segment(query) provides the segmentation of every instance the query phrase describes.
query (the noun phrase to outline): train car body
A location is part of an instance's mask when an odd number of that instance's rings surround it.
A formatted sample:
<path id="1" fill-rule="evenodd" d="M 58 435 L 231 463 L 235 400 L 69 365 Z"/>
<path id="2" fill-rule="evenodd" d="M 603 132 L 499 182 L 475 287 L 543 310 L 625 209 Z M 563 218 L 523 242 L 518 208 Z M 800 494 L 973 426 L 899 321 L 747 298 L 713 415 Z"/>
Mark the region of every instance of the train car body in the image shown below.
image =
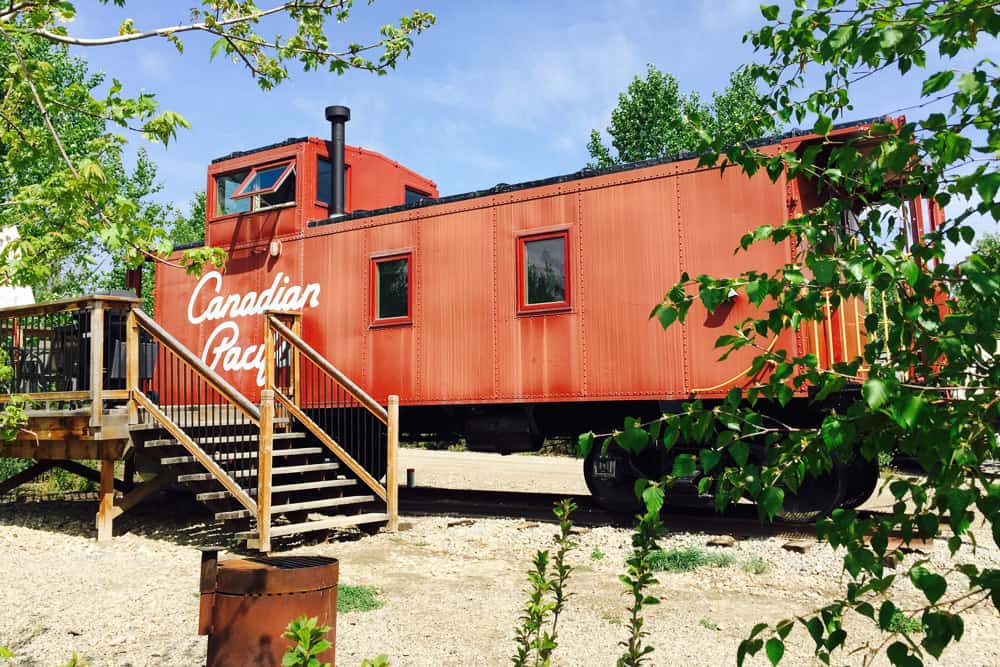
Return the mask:
<path id="1" fill-rule="evenodd" d="M 737 275 L 741 270 L 779 267 L 793 260 L 792 243 L 758 245 L 735 255 L 741 236 L 763 224 L 778 225 L 816 204 L 816 187 L 800 178 L 747 176 L 739 169 L 700 168 L 695 157 L 658 160 L 440 198 L 433 182 L 375 152 L 345 147 L 345 214 L 331 216 L 324 181 L 332 143 L 309 137 L 224 157 L 209 166 L 205 243 L 228 250 L 227 266 L 195 276 L 161 262 L 157 267 L 154 318 L 253 401 L 263 382 L 263 313 L 270 310 L 301 311 L 303 338 L 377 400 L 399 394 L 405 433 L 464 434 L 472 448 L 505 452 L 537 449 L 544 437 L 612 427 L 624 416 L 654 415 L 672 403 L 695 397 L 717 399 L 742 383 L 754 352 L 746 349 L 721 362 L 714 342 L 755 311 L 739 296 L 710 314 L 697 304 L 685 325 L 664 330 L 648 313 L 682 274 Z M 784 335 L 770 344 L 799 354 L 814 350 L 829 363 L 855 357 L 862 342 L 862 315 L 843 313 L 828 326 Z M 763 152 L 796 152 L 823 138 L 803 132 L 761 142 Z M 836 128 L 841 137 L 863 132 L 866 124 Z"/>

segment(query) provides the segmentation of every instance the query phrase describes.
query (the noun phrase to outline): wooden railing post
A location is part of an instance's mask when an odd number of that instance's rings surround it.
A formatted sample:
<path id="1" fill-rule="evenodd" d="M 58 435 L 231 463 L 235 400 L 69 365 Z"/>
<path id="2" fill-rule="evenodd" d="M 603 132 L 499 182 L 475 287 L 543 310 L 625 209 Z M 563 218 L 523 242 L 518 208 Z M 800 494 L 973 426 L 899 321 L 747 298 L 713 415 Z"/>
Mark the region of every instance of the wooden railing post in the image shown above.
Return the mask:
<path id="1" fill-rule="evenodd" d="M 139 335 L 138 324 L 135 317 L 134 308 L 129 308 L 126 325 L 126 389 L 129 393 L 128 410 L 128 420 L 130 425 L 138 424 L 138 416 L 137 403 L 134 397 L 135 393 L 140 392 L 139 381 Z"/>
<path id="2" fill-rule="evenodd" d="M 104 304 L 99 301 L 94 301 L 90 313 L 90 343 L 89 358 L 90 362 L 89 377 L 89 387 L 91 406 L 90 427 L 99 429 L 102 425 L 103 419 L 103 387 L 104 353 Z"/>
<path id="3" fill-rule="evenodd" d="M 265 379 L 264 389 L 273 390 L 275 386 L 275 347 L 274 332 L 270 325 L 270 315 L 266 314 L 264 318 Z"/>
<path id="4" fill-rule="evenodd" d="M 388 520 L 388 530 L 395 532 L 398 528 L 398 457 L 399 435 L 399 395 L 390 395 L 388 399 L 387 446 L 388 444 L 386 482 L 386 496 Z"/>
<path id="5" fill-rule="evenodd" d="M 274 391 L 270 388 L 265 388 L 261 392 L 259 439 L 258 471 L 257 520 L 259 535 L 259 551 L 266 553 L 270 551 L 272 459 L 273 453 Z"/>
<path id="6" fill-rule="evenodd" d="M 293 393 L 292 397 L 296 407 L 302 407 L 301 396 L 301 372 L 300 361 L 301 355 L 296 346 L 291 346 L 292 361 L 291 370 L 291 380 L 290 387 Z M 301 340 L 302 328 L 302 318 L 301 314 L 294 314 L 292 322 L 292 332 Z"/>

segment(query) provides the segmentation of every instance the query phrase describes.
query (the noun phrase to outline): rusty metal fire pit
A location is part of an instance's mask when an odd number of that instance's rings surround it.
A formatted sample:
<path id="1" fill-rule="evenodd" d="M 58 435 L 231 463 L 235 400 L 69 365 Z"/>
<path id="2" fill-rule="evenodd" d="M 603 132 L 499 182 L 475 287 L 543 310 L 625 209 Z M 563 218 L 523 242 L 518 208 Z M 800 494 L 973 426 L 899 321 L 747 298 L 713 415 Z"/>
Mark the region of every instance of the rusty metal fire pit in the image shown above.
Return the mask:
<path id="1" fill-rule="evenodd" d="M 278 667 L 292 642 L 281 636 L 288 623 L 299 616 L 317 617 L 319 624 L 328 626 L 332 629 L 327 637 L 331 644 L 331 649 L 316 657 L 322 662 L 335 663 L 337 589 L 339 568 L 337 559 L 321 557 L 267 557 L 218 560 L 218 549 L 207 549 L 202 552 L 199 634 L 208 635 L 207 667 Z"/>

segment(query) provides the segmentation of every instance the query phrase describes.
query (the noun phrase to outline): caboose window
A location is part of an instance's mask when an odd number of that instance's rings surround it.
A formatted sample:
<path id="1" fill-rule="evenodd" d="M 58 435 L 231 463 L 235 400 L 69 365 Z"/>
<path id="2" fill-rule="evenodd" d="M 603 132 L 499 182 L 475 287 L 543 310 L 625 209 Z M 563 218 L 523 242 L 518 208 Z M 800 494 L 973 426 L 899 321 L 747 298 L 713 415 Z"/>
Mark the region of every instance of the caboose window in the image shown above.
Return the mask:
<path id="1" fill-rule="evenodd" d="M 221 216 L 260 210 L 294 203 L 296 191 L 295 167 L 293 161 L 216 176 L 216 216 Z"/>
<path id="2" fill-rule="evenodd" d="M 548 310 L 569 307 L 568 260 L 568 231 L 522 237 L 519 240 L 518 272 L 519 276 L 519 310 L 526 311 Z"/>
<path id="3" fill-rule="evenodd" d="M 246 199 L 236 199 L 232 196 L 240 187 L 250 172 L 245 170 L 238 172 L 216 176 L 216 215 L 220 216 L 250 211 L 251 201 Z"/>
<path id="4" fill-rule="evenodd" d="M 421 200 L 430 198 L 429 194 L 417 190 L 406 186 L 404 189 L 404 203 L 408 205 L 417 202 Z"/>
<path id="5" fill-rule="evenodd" d="M 374 324 L 407 323 L 411 321 L 410 306 L 410 279 L 411 255 L 407 254 L 382 257 L 372 259 L 372 284 Z"/>

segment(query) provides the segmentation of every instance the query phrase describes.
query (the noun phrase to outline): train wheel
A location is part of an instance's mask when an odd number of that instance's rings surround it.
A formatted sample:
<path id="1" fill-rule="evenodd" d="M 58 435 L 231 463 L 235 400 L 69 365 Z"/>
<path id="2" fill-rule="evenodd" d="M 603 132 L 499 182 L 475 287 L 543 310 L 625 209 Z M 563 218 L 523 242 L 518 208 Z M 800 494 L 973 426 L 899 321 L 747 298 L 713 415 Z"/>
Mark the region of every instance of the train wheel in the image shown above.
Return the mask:
<path id="1" fill-rule="evenodd" d="M 601 506 L 611 511 L 635 513 L 643 510 L 641 501 L 635 496 L 634 485 L 637 480 L 644 477 L 655 477 L 657 470 L 643 471 L 650 466 L 643 466 L 642 458 L 630 454 L 616 446 L 609 447 L 605 455 L 601 455 L 601 446 L 594 446 L 584 461 L 584 477 L 590 493 Z"/>
<path id="2" fill-rule="evenodd" d="M 847 485 L 847 466 L 835 460 L 831 471 L 819 476 L 807 475 L 795 494 L 786 489 L 783 507 L 776 515 L 784 521 L 796 523 L 810 523 L 828 514 L 835 508 L 839 506 Z"/>
<path id="3" fill-rule="evenodd" d="M 845 489 L 841 500 L 837 506 L 847 509 L 854 509 L 860 506 L 874 493 L 880 478 L 880 468 L 876 459 L 868 460 L 857 454 L 849 463 L 845 464 Z"/>

